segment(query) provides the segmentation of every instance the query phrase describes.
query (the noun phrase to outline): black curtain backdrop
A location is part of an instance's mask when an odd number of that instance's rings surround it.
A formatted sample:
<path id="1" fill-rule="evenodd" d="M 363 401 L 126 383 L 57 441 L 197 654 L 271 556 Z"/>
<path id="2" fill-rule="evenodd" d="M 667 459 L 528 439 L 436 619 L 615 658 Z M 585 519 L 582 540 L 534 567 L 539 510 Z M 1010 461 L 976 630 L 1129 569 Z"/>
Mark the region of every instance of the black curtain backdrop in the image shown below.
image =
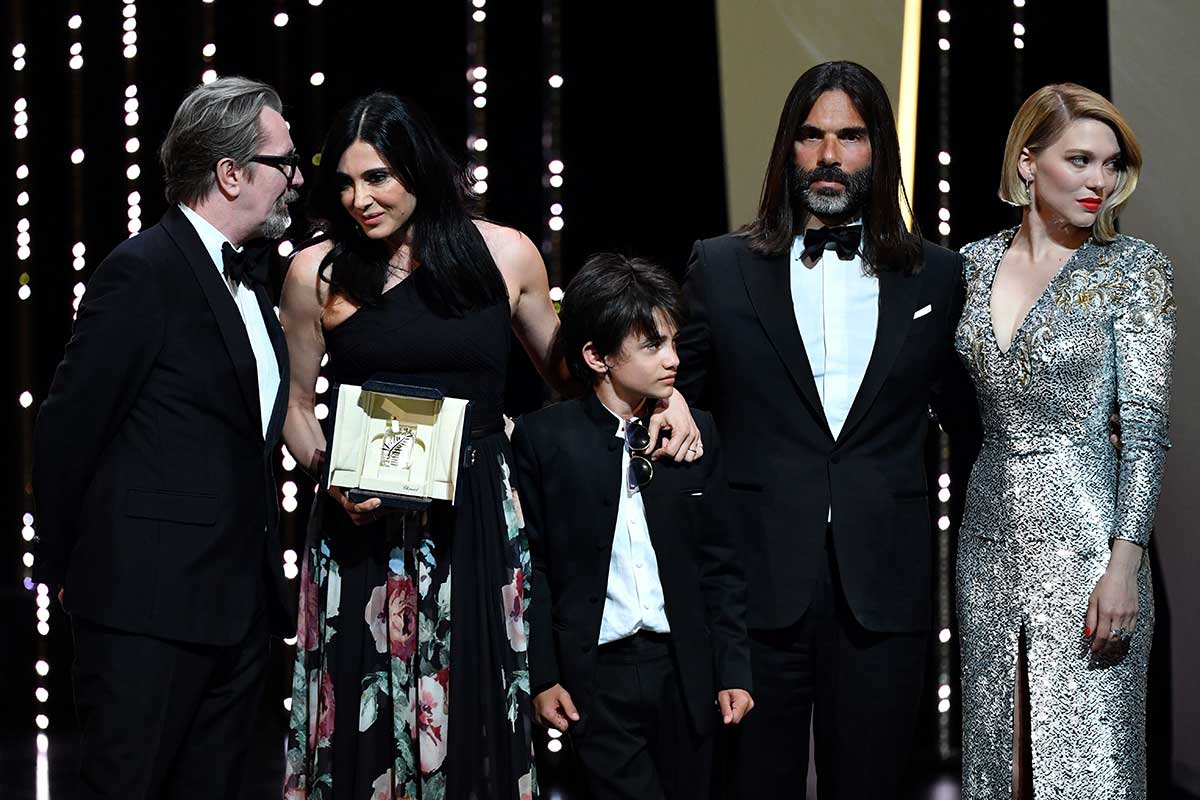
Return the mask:
<path id="1" fill-rule="evenodd" d="M 1013 47 L 1014 7 L 1011 2 L 978 3 L 949 0 L 923 3 L 914 212 L 926 238 L 938 241 L 939 122 L 943 111 L 948 114 L 952 159 L 949 170 L 952 231 L 949 246 L 957 248 L 1019 222 L 1020 214 L 997 198 L 1001 161 L 1009 126 L 1021 102 L 1042 85 L 1064 82 L 1079 83 L 1106 96 L 1110 94 L 1107 15 L 1107 3 L 1090 3 L 1085 14 L 1067 4 L 1034 2 L 1021 9 L 1026 30 L 1024 50 Z M 945 101 L 939 92 L 941 55 L 938 40 L 949 27 L 949 96 Z M 940 24 L 937 13 L 944 7 L 952 11 L 949 25 Z"/>

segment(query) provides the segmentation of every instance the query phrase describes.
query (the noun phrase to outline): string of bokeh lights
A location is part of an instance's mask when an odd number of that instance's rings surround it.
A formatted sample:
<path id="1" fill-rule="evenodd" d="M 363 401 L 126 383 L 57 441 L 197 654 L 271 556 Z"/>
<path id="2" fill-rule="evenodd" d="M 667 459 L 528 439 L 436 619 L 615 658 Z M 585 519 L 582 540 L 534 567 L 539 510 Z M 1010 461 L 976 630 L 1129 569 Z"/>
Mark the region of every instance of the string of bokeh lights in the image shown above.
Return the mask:
<path id="1" fill-rule="evenodd" d="M 546 82 L 543 92 L 544 113 L 542 136 L 544 171 L 543 176 L 543 191 L 549 212 L 542 240 L 542 253 L 547 265 L 551 299 L 557 309 L 563 298 L 562 242 L 564 223 L 562 199 L 564 179 L 564 164 L 562 158 L 562 90 L 564 83 L 562 63 L 562 8 L 560 0 L 542 0 L 542 18 L 543 66 Z M 546 751 L 558 755 L 563 749 L 562 733 L 552 726 L 547 728 Z"/>
<path id="2" fill-rule="evenodd" d="M 563 191 L 565 167 L 562 154 L 562 90 L 564 83 L 562 63 L 562 11 L 561 0 L 543 0 L 542 13 L 543 68 L 547 77 L 544 92 L 544 112 L 542 138 L 544 164 L 543 187 L 548 214 L 542 240 L 542 251 L 548 267 L 551 298 L 555 303 L 560 302 L 563 296 L 562 241 L 564 224 Z"/>
<path id="3" fill-rule="evenodd" d="M 466 38 L 467 71 L 466 78 L 469 88 L 467 93 L 468 149 L 471 154 L 470 175 L 473 191 L 478 198 L 481 210 L 485 210 L 487 206 L 489 168 L 487 162 L 487 110 L 488 70 L 486 64 L 486 0 L 467 0 L 467 10 L 468 16 Z"/>
<path id="4" fill-rule="evenodd" d="M 1025 40 L 1026 32 L 1024 11 L 1026 4 L 1026 0 L 1013 0 L 1013 23 L 1012 27 L 1014 52 L 1013 63 L 1013 109 L 1017 109 L 1024 100 L 1024 58 L 1023 54 L 1026 44 Z"/>
<path id="5" fill-rule="evenodd" d="M 122 51 L 125 67 L 126 86 L 123 103 L 123 123 L 126 130 L 124 149 L 126 154 L 127 206 L 127 231 L 130 238 L 136 235 L 142 230 L 140 185 L 141 169 L 139 161 L 140 141 L 138 134 L 140 115 L 136 67 L 138 51 L 137 6 L 135 0 L 124 0 L 123 16 Z M 81 252 L 77 254 L 76 270 L 83 269 L 83 252 L 81 244 Z"/>
<path id="6" fill-rule="evenodd" d="M 938 635 L 935 658 L 937 671 L 937 734 L 939 755 L 945 761 L 955 756 L 955 727 L 952 713 L 952 676 L 954 672 L 954 645 L 953 637 L 954 583 L 950 523 L 951 478 L 949 472 L 950 440 L 940 425 L 937 436 L 939 469 L 936 519 L 937 529 L 936 547 L 938 568 L 935 607 Z M 939 244 L 950 248 L 950 191 L 950 173 L 952 161 L 950 150 L 950 92 L 951 62 L 950 25 L 951 21 L 950 0 L 942 0 L 938 13 L 938 147 L 938 224 Z"/>
<path id="7" fill-rule="evenodd" d="M 31 194 L 30 145 L 31 110 L 24 71 L 30 56 L 28 47 L 20 40 L 11 49 L 14 88 L 16 93 L 13 105 L 13 151 L 16 158 L 15 172 L 17 193 L 16 256 L 21 269 L 18 280 L 18 324 L 25 335 L 25 351 L 19 367 L 21 381 L 28 387 L 33 382 L 28 357 L 33 341 L 29 335 L 33 311 L 29 301 L 32 295 L 33 245 L 30 215 Z M 37 800 L 45 800 L 49 797 L 48 768 L 49 739 L 46 732 L 50 723 L 46 705 L 50 696 L 45 682 L 50 672 L 48 639 L 50 628 L 51 599 L 48 585 L 32 583 L 32 569 L 34 562 L 32 543 L 36 535 L 35 520 L 27 491 L 25 492 L 25 509 L 21 514 L 22 583 L 26 590 L 35 592 L 35 626 L 37 638 L 34 644 L 34 695 L 37 704 L 34 709 L 35 793 Z M 18 403 L 23 410 L 20 441 L 24 482 L 28 483 L 34 398 L 30 388 L 24 388 L 18 396 Z"/>

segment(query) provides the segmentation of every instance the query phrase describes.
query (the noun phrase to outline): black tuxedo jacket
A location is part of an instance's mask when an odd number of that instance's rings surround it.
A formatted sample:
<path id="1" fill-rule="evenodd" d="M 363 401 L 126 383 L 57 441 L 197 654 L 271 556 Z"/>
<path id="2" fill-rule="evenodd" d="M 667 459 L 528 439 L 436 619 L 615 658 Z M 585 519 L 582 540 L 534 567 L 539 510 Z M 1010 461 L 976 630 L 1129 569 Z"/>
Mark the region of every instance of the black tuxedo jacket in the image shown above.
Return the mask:
<path id="1" fill-rule="evenodd" d="M 533 571 L 529 615 L 529 661 L 534 695 L 558 682 L 570 692 L 585 725 L 591 700 L 595 665 L 618 509 L 623 442 L 615 436 L 619 423 L 591 391 L 585 397 L 554 405 L 518 419 L 513 437 L 520 500 L 530 547 Z M 680 679 L 692 720 L 700 732 L 710 732 L 718 717 L 714 703 L 719 688 L 751 688 L 748 645 L 744 620 L 745 584 L 724 502 L 726 490 L 719 440 L 710 415 L 698 411 L 694 416 L 707 447 L 703 459 L 690 464 L 656 460 L 652 479 L 641 489 L 650 536 L 656 556 Z"/>
<path id="2" fill-rule="evenodd" d="M 676 339 L 681 361 L 677 388 L 693 405 L 711 410 L 722 432 L 726 450 L 726 467 L 749 585 L 749 627 L 780 628 L 796 622 L 808 607 L 832 507 L 832 540 L 844 594 L 857 620 L 869 630 L 892 633 L 926 631 L 932 624 L 932 541 L 924 455 L 930 405 L 954 441 L 956 454 L 971 456 L 977 439 L 977 413 L 972 387 L 953 350 L 953 335 L 964 303 L 961 256 L 926 242 L 923 268 L 912 274 L 880 270 L 878 328 L 867 370 L 837 441 L 830 432 L 795 318 L 790 285 L 789 254 L 764 258 L 751 252 L 744 237 L 728 235 L 696 243 L 684 289 L 691 317 Z"/>
<path id="3" fill-rule="evenodd" d="M 255 358 L 236 303 L 191 224 L 177 207 L 170 209 L 158 224 L 121 244 L 97 267 L 78 311 L 72 336 L 36 422 L 32 476 L 37 510 L 34 573 L 38 581 L 64 585 L 68 612 L 120 630 L 203 644 L 233 644 L 245 636 L 257 614 L 266 611 L 271 632 L 289 636 L 296 624 L 283 574 L 272 464 L 287 404 L 288 358 L 282 330 L 263 286 L 254 289 L 282 373 L 266 440 L 262 432 Z"/>

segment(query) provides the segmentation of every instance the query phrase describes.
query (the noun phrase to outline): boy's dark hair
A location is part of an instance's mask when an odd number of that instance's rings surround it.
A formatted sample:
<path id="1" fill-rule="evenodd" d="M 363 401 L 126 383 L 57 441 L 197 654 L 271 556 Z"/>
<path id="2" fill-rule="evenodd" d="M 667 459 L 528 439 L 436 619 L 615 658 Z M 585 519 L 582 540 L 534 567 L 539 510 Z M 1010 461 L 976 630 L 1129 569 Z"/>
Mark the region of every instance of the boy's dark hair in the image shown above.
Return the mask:
<path id="1" fill-rule="evenodd" d="M 585 385 L 594 385 L 601 378 L 584 361 L 582 349 L 589 340 L 602 357 L 618 354 L 626 337 L 631 334 L 642 335 L 653 340 L 663 338 L 663 332 L 658 330 L 654 312 L 661 312 L 677 330 L 683 322 L 684 312 L 677 284 L 665 271 L 648 260 L 605 253 L 591 256 L 566 287 L 561 305 L 557 348 L 564 356 L 572 376 Z"/>

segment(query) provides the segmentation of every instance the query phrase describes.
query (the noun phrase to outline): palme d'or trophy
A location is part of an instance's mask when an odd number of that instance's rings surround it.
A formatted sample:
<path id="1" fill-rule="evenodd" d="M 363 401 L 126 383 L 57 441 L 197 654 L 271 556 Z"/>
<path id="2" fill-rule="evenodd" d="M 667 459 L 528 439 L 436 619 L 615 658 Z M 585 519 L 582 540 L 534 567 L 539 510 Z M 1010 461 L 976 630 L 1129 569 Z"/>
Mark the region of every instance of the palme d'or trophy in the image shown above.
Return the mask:
<path id="1" fill-rule="evenodd" d="M 378 476 L 383 479 L 397 481 L 407 489 L 418 487 L 412 476 L 414 460 L 424 461 L 426 446 L 423 440 L 417 436 L 416 426 L 401 423 L 398 418 L 392 416 L 383 432 L 375 435 L 374 440 L 382 440 L 381 444 Z"/>

